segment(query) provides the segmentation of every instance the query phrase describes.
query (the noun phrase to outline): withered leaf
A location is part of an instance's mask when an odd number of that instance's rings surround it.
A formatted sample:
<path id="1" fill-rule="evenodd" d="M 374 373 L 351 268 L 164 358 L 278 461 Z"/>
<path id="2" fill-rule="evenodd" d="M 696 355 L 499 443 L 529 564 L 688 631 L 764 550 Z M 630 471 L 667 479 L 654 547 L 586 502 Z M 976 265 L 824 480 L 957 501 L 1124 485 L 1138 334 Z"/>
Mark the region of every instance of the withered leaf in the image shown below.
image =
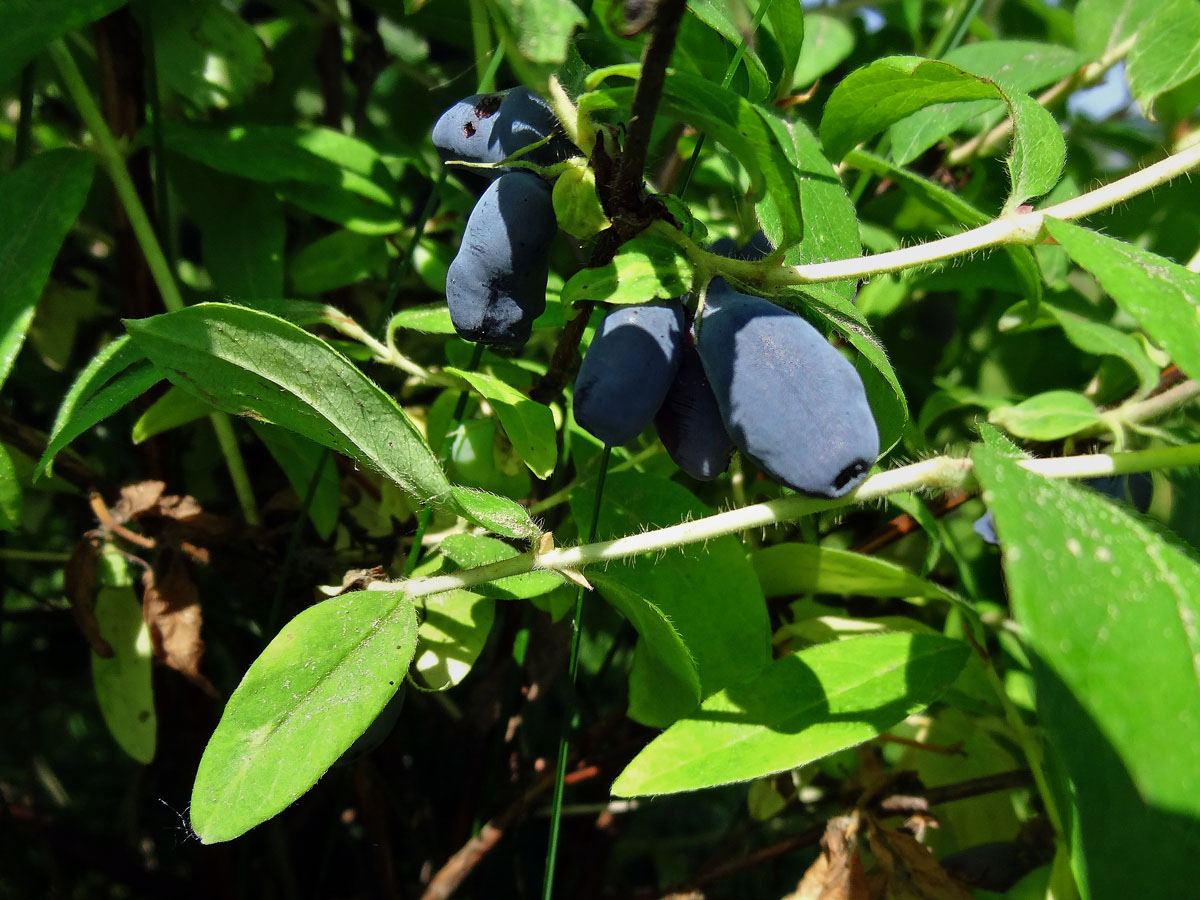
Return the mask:
<path id="1" fill-rule="evenodd" d="M 121 487 L 119 500 L 110 508 L 110 514 L 115 522 L 122 524 L 157 506 L 165 488 L 165 483 L 157 480 L 148 480 Z"/>
<path id="2" fill-rule="evenodd" d="M 927 848 L 906 832 L 886 828 L 872 817 L 867 817 L 868 842 L 885 886 L 883 895 L 892 900 L 971 900 L 971 894 L 943 869 Z"/>
<path id="3" fill-rule="evenodd" d="M 204 643 L 201 637 L 202 617 L 197 588 L 192 579 L 186 559 L 177 554 L 169 554 L 165 559 L 165 571 L 161 575 L 149 570 L 144 574 L 143 616 L 149 628 L 154 654 L 168 666 L 178 671 L 211 696 L 217 697 L 218 693 L 212 683 L 198 669 L 204 653 Z"/>
<path id="4" fill-rule="evenodd" d="M 95 653 L 102 658 L 111 659 L 114 655 L 113 649 L 101 635 L 94 606 L 97 589 L 97 565 L 100 557 L 103 538 L 99 531 L 88 531 L 81 537 L 65 567 L 64 576 L 64 591 L 72 607 L 73 616 L 77 626 Z"/>
<path id="5" fill-rule="evenodd" d="M 857 811 L 828 821 L 821 843 L 822 853 L 806 872 L 795 892 L 787 896 L 784 900 L 870 900 L 867 881 L 858 849 L 859 816 Z"/>

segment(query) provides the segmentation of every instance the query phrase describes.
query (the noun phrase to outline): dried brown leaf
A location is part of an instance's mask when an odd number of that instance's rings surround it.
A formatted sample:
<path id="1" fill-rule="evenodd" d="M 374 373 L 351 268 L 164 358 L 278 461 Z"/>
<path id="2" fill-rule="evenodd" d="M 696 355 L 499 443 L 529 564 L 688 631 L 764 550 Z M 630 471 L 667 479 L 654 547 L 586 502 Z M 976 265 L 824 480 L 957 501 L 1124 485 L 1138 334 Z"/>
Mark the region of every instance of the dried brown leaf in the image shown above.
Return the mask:
<path id="1" fill-rule="evenodd" d="M 191 577 L 189 567 L 184 557 L 171 553 L 167 558 L 164 573 L 160 575 L 149 570 L 144 574 L 143 616 L 148 626 L 155 655 L 170 667 L 178 671 L 211 696 L 217 697 L 218 693 L 212 683 L 198 670 L 204 654 L 204 643 L 201 637 L 202 617 L 197 588 Z"/>
<path id="2" fill-rule="evenodd" d="M 148 480 L 121 487 L 119 500 L 110 508 L 110 514 L 115 522 L 122 524 L 157 506 L 165 489 L 165 483 L 157 480 Z"/>
<path id="3" fill-rule="evenodd" d="M 100 557 L 103 538 L 99 531 L 88 531 L 81 537 L 65 567 L 64 576 L 64 591 L 70 603 L 76 624 L 94 652 L 102 658 L 113 658 L 114 650 L 101 635 L 94 609 L 94 603 L 97 591 L 97 565 Z"/>
<path id="4" fill-rule="evenodd" d="M 971 894 L 943 869 L 927 848 L 906 832 L 886 828 L 873 818 L 867 818 L 867 832 L 869 845 L 884 883 L 884 896 L 890 900 L 971 900 Z"/>
<path id="5" fill-rule="evenodd" d="M 193 519 L 203 514 L 203 508 L 197 500 L 189 495 L 168 495 L 162 497 L 157 505 L 156 514 L 164 517 L 181 521 Z"/>
<path id="6" fill-rule="evenodd" d="M 821 841 L 822 853 L 807 870 L 795 892 L 787 896 L 784 900 L 871 900 L 863 866 L 858 850 L 859 816 L 857 812 L 830 819 Z"/>

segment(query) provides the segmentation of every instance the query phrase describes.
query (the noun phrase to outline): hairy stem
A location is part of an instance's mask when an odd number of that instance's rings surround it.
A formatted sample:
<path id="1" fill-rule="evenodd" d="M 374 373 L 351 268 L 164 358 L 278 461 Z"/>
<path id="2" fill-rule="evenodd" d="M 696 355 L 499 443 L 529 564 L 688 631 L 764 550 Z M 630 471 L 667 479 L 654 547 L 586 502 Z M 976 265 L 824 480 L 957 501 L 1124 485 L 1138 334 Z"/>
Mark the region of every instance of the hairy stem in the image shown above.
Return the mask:
<path id="1" fill-rule="evenodd" d="M 832 501 L 792 495 L 651 531 L 610 540 L 538 553 L 534 551 L 491 564 L 449 574 L 398 582 L 378 582 L 369 587 L 374 590 L 402 590 L 414 598 L 472 586 L 538 569 L 552 571 L 568 570 L 692 544 L 750 529 L 767 527 L 819 512 L 877 500 L 895 493 L 922 490 L 943 490 L 974 487 L 971 461 L 965 458 L 938 457 L 873 475 L 847 496 Z M 1051 479 L 1082 479 L 1160 469 L 1200 465 L 1200 443 L 1123 453 L 1086 455 L 1049 459 L 1023 459 L 1020 466 Z"/>
<path id="2" fill-rule="evenodd" d="M 679 231 L 662 222 L 655 222 L 648 230 L 681 246 L 696 265 L 747 283 L 761 285 L 764 289 L 863 278 L 925 265 L 1004 245 L 1034 245 L 1044 240 L 1044 223 L 1046 218 L 1072 221 L 1111 207 L 1152 189 L 1186 173 L 1200 164 L 1200 142 L 1143 169 L 1101 187 L 1045 209 L 1005 216 L 955 235 L 892 251 L 835 261 L 787 267 L 774 267 L 753 262 L 727 259 L 699 248 Z"/>

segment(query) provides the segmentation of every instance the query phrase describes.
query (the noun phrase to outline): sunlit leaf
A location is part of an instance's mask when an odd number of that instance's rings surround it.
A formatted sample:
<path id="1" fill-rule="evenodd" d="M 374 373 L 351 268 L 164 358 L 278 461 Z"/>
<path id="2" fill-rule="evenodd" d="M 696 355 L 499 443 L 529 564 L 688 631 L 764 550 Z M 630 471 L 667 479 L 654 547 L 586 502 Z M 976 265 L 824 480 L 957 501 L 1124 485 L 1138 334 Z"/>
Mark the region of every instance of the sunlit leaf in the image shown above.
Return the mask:
<path id="1" fill-rule="evenodd" d="M 747 780 L 794 768 L 870 739 L 936 699 L 957 676 L 970 653 L 966 644 L 938 636 L 899 633 L 850 639 L 819 645 L 774 661 L 754 679 L 726 689 L 705 700 L 697 710 L 674 724 L 645 748 L 618 777 L 611 790 L 617 796 L 659 795 Z"/>

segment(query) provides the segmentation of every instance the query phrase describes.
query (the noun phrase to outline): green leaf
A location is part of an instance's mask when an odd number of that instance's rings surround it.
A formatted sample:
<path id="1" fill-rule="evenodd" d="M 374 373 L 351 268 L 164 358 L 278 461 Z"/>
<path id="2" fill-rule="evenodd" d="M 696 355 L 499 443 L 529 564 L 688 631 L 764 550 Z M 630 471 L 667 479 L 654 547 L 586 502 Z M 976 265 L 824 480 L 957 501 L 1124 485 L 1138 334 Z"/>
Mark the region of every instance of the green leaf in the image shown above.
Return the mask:
<path id="1" fill-rule="evenodd" d="M 1089 399 L 1076 392 L 1064 390 L 1056 390 L 1035 395 L 1014 406 L 1002 406 L 994 408 L 988 415 L 988 421 L 1003 428 L 1012 435 L 1030 440 L 1047 441 L 1065 438 L 1102 421 L 1100 413 Z"/>
<path id="2" fill-rule="evenodd" d="M 315 475 L 318 481 L 306 513 L 320 538 L 328 541 L 336 527 L 341 503 L 337 468 L 327 449 L 290 431 L 260 422 L 251 421 L 250 425 L 284 473 L 299 502 L 303 503 L 309 493 Z"/>
<path id="3" fill-rule="evenodd" d="M 1149 391 L 1157 385 L 1159 380 L 1159 369 L 1148 356 L 1142 344 L 1132 336 L 1110 325 L 1084 317 L 1064 308 L 1048 304 L 1043 307 L 1059 322 L 1068 340 L 1075 346 L 1087 353 L 1098 355 L 1110 355 L 1122 359 L 1134 370 L 1143 391 Z"/>
<path id="4" fill-rule="evenodd" d="M 92 681 L 104 722 L 120 747 L 136 761 L 147 765 L 154 759 L 156 745 L 156 717 L 152 685 L 152 647 L 148 628 L 143 618 L 141 604 L 130 584 L 119 587 L 102 587 L 97 594 L 94 610 L 100 635 L 113 650 L 112 658 L 102 658 L 93 651 L 91 655 Z"/>
<path id="5" fill-rule="evenodd" d="M 84 27 L 123 6 L 128 0 L 6 0 L 0 7 L 0 86 L 12 78 L 47 44 L 70 31 Z"/>
<path id="6" fill-rule="evenodd" d="M 840 18 L 809 11 L 804 17 L 804 38 L 802 51 L 793 78 L 793 88 L 803 90 L 845 60 L 854 49 L 855 37 L 853 29 Z"/>
<path id="7" fill-rule="evenodd" d="M 1064 247 L 1075 262 L 1093 275 L 1118 306 L 1134 318 L 1154 341 L 1164 348 L 1178 366 L 1192 378 L 1200 377 L 1200 276 L 1165 258 L 1079 226 L 1048 218 L 1045 224 L 1047 231 Z"/>
<path id="8" fill-rule="evenodd" d="M 510 537 L 534 540 L 543 532 L 530 517 L 526 509 L 514 500 L 479 489 L 452 484 L 451 495 L 459 511 L 466 517 L 473 520 L 493 532 Z"/>
<path id="9" fill-rule="evenodd" d="M 553 414 L 548 407 L 531 399 L 499 378 L 481 372 L 471 372 L 446 366 L 445 371 L 466 381 L 492 405 L 514 448 L 536 478 L 545 479 L 554 471 L 558 458 L 557 437 Z"/>
<path id="10" fill-rule="evenodd" d="M 1081 0 L 1075 11 L 1075 33 L 1077 46 L 1089 59 L 1098 60 L 1138 32 L 1162 6 L 1162 0 Z"/>
<path id="11" fill-rule="evenodd" d="M 283 206 L 269 186 L 235 178 L 179 158 L 171 164 L 172 186 L 181 196 L 184 205 L 200 226 L 203 263 L 222 294 L 244 303 L 267 298 L 281 298 L 284 294 L 284 269 L 285 223 Z"/>
<path id="12" fill-rule="evenodd" d="M 395 199 L 403 194 L 375 148 L 362 141 L 329 129 L 263 125 L 241 125 L 217 128 L 167 120 L 161 124 L 165 147 L 218 171 L 269 184 L 284 198 L 319 216 L 364 234 L 388 234 L 404 227 Z"/>
<path id="13" fill-rule="evenodd" d="M 803 238 L 799 245 L 784 245 L 783 223 L 775 200 L 769 196 L 757 205 L 756 211 L 765 235 L 776 246 L 788 246 L 783 260 L 788 266 L 855 257 L 861 253 L 862 247 L 856 210 L 834 169 L 824 155 L 816 138 L 806 125 L 798 121 L 788 124 L 786 141 L 781 134 L 781 145 L 796 175 L 802 214 Z M 832 295 L 833 301 L 852 301 L 857 288 L 856 279 L 807 286 L 807 293 L 822 299 Z"/>
<path id="14" fill-rule="evenodd" d="M 800 4 L 783 2 L 777 3 L 770 0 L 760 0 L 760 4 L 764 2 L 770 3 L 766 15 L 768 28 L 778 46 L 782 58 L 783 64 L 774 93 L 775 98 L 788 95 L 796 82 L 795 72 L 802 54 L 806 39 L 806 16 Z"/>
<path id="15" fill-rule="evenodd" d="M 676 298 L 691 288 L 692 270 L 689 262 L 673 242 L 650 236 L 639 236 L 624 244 L 610 263 L 603 267 L 579 270 L 563 286 L 560 302 L 568 305 L 583 300 L 621 304 L 640 304 L 656 299 Z"/>
<path id="16" fill-rule="evenodd" d="M 264 47 L 252 27 L 243 18 L 214 0 L 188 0 L 145 7 L 134 4 L 135 12 L 140 12 L 143 27 L 149 25 L 160 85 L 199 109 L 215 108 L 224 109 L 239 104 L 259 86 L 268 83 L 272 73 L 265 57 Z"/>
<path id="17" fill-rule="evenodd" d="M 120 336 L 93 358 L 72 384 L 61 404 L 47 441 L 47 446 L 35 469 L 34 478 L 50 472 L 54 457 L 75 438 L 131 402 L 156 383 L 166 377 L 127 336 Z"/>
<path id="18" fill-rule="evenodd" d="M 200 419 L 214 411 L 212 405 L 190 393 L 172 385 L 165 393 L 151 404 L 133 425 L 131 439 L 136 445 L 157 435 Z"/>
<path id="19" fill-rule="evenodd" d="M 795 768 L 873 738 L 935 700 L 957 677 L 970 654 L 966 644 L 939 636 L 899 633 L 855 638 L 819 645 L 774 661 L 752 680 L 727 688 L 703 702 L 700 709 L 670 727 L 643 750 L 618 777 L 611 790 L 617 797 L 667 794 L 747 780 Z"/>
<path id="20" fill-rule="evenodd" d="M 1010 91 L 1006 94 L 1014 124 L 1011 151 L 1006 161 L 1011 183 L 1010 195 L 1004 206 L 1004 212 L 1012 212 L 1030 199 L 1048 193 L 1057 183 L 1062 173 L 1066 156 L 1065 142 L 1060 127 L 1050 112 L 1026 93 Z"/>
<path id="21" fill-rule="evenodd" d="M 596 191 L 595 173 L 581 157 L 566 168 L 555 181 L 552 192 L 552 203 L 559 227 L 569 234 L 582 240 L 590 239 L 611 225 L 603 209 Z"/>
<path id="22" fill-rule="evenodd" d="M 404 328 L 424 333 L 437 334 L 456 334 L 446 302 L 440 301 L 435 303 L 407 308 L 396 313 L 389 322 L 389 330 Z"/>
<path id="23" fill-rule="evenodd" d="M 1196 661 L 1200 656 L 1200 564 L 1164 539 L 1156 529 L 1118 503 L 1076 486 L 1042 478 L 985 446 L 974 450 L 975 468 L 999 534 L 1013 613 L 1035 662 L 1038 714 L 1072 782 L 1092 898 L 1136 897 L 1150 883 L 1158 896 L 1187 896 L 1194 888 L 1195 858 L 1200 851 L 1200 684 Z"/>
<path id="24" fill-rule="evenodd" d="M 1129 55 L 1126 72 L 1131 92 L 1147 116 L 1151 117 L 1154 100 L 1161 94 L 1200 74 L 1200 3 L 1195 0 L 1168 0 L 1158 6 L 1152 17 L 1138 30 L 1136 41 Z"/>
<path id="25" fill-rule="evenodd" d="M 360 234 L 349 230 L 340 230 L 320 238 L 297 251 L 290 261 L 288 272 L 292 289 L 299 294 L 317 294 L 361 281 L 380 274 L 386 269 L 388 262 L 387 241 L 381 236 Z"/>
<path id="26" fill-rule="evenodd" d="M 126 327 L 141 350 L 161 365 L 164 374 L 175 384 L 224 411 L 281 426 L 376 469 L 422 502 L 451 506 L 481 524 L 511 536 L 531 537 L 539 533 L 522 507 L 506 498 L 480 496 L 477 492 L 451 486 L 429 446 L 403 410 L 353 364 L 321 340 L 290 323 L 269 314 L 235 305 L 208 303 L 141 320 L 126 320 Z"/>
<path id="27" fill-rule="evenodd" d="M 251 666 L 230 698 L 205 751 L 194 782 L 190 809 L 192 828 L 205 844 L 231 840 L 273 816 L 304 794 L 374 721 L 402 683 L 416 648 L 417 624 L 413 603 L 399 592 L 363 591 L 341 595 L 305 610 L 286 625 Z"/>
<path id="28" fill-rule="evenodd" d="M 785 148 L 790 142 L 789 124 L 772 110 L 752 103 L 736 93 L 699 77 L 668 69 L 661 106 L 662 112 L 707 134 L 730 151 L 746 169 L 750 179 L 752 198 L 773 197 L 780 217 L 780 246 L 789 247 L 798 242 L 803 232 L 798 179 Z M 627 108 L 632 97 L 632 88 L 607 88 L 580 99 L 581 112 L 593 107 L 614 106 Z M 627 74 L 627 66 L 594 74 L 594 79 L 606 74 Z"/>
<path id="29" fill-rule="evenodd" d="M 498 36 L 505 47 L 506 58 L 522 81 L 543 92 L 549 75 L 557 70 L 567 59 L 573 33 L 576 28 L 586 24 L 587 18 L 572 0 L 485 0 Z"/>
<path id="30" fill-rule="evenodd" d="M 1000 40 L 990 41 L 984 40 L 957 47 L 946 55 L 943 60 L 975 75 L 989 79 L 1014 92 L 1031 92 L 1063 79 L 1077 70 L 1085 61 L 1079 53 L 1066 47 L 1030 41 Z M 974 122 L 981 127 L 991 127 L 1006 111 L 1002 104 L 995 101 L 975 101 L 938 104 L 922 110 L 891 126 L 891 157 L 900 167 L 913 161 L 943 138 Z"/>
<path id="31" fill-rule="evenodd" d="M 744 31 L 735 17 L 732 6 L 723 0 L 688 0 L 687 9 L 701 21 L 718 33 L 730 44 L 732 52 L 744 42 Z M 765 65 L 755 50 L 752 42 L 748 42 L 742 56 L 741 66 L 745 71 L 748 79 L 747 98 L 756 101 L 766 99 L 770 93 L 770 79 Z M 749 25 L 749 11 L 744 5 L 740 11 L 746 18 L 744 25 Z"/>
<path id="32" fill-rule="evenodd" d="M 47 282 L 52 264 L 67 233 L 79 215 L 92 180 L 93 164 L 91 155 L 79 150 L 61 149 L 46 152 L 34 157 L 0 179 L 0 286 L 0 386 L 4 383 L 21 348 L 37 302 Z M 4 24 L 12 16 L 14 28 L 21 29 L 20 17 L 28 13 L 23 4 L 0 11 L 0 47 L 9 36 Z M 0 52 L 1 67 L 8 58 Z"/>
<path id="33" fill-rule="evenodd" d="M 15 531 L 20 527 L 23 505 L 23 498 L 21 486 L 11 457 L 6 447 L 0 442 L 0 531 Z"/>
<path id="34" fill-rule="evenodd" d="M 839 549 L 807 544 L 783 543 L 757 551 L 750 556 L 764 594 L 768 597 L 807 594 L 856 595 L 874 597 L 925 597 L 941 599 L 954 599 L 946 591 L 892 562 L 876 557 Z"/>
<path id="35" fill-rule="evenodd" d="M 519 552 L 509 545 L 496 539 L 480 535 L 454 534 L 446 537 L 439 546 L 439 551 L 459 567 L 464 569 L 486 565 L 517 556 Z M 554 573 L 543 571 L 532 571 L 527 573 L 507 577 L 482 585 L 475 586 L 472 590 L 481 595 L 492 598 L 524 600 L 546 594 L 563 584 L 562 578 Z"/>
<path id="36" fill-rule="evenodd" d="M 1061 173 L 1065 157 L 1065 141 L 1052 116 L 1022 91 L 1007 88 L 946 63 L 911 57 L 889 57 L 856 70 L 836 87 L 827 102 L 820 126 L 821 139 L 831 160 L 840 160 L 860 142 L 925 107 L 938 103 L 988 99 L 1004 100 L 1014 121 L 1012 150 L 1008 159 L 1012 188 L 1006 209 L 1011 209 L 1051 189 Z"/>
<path id="37" fill-rule="evenodd" d="M 423 599 L 423 618 L 418 631 L 418 642 L 414 666 L 425 686 L 432 690 L 441 691 L 456 686 L 466 677 L 483 649 L 491 630 L 495 614 L 495 600 L 462 590 L 456 590 Z"/>
<path id="38" fill-rule="evenodd" d="M 704 696 L 756 674 L 769 659 L 770 630 L 763 596 L 739 541 L 731 536 L 611 564 L 598 575 L 605 586 L 621 592 L 612 601 L 616 605 L 642 604 L 646 612 L 630 621 L 652 626 L 651 636 L 639 639 L 630 678 L 630 717 L 660 728 L 695 708 L 693 685 L 676 654 L 665 660 L 657 654 L 667 643 L 658 613 L 667 620 L 693 658 Z M 596 534 L 602 539 L 669 525 L 712 513 L 680 484 L 636 473 L 622 472 L 608 475 Z M 571 509 L 577 523 L 591 523 L 593 491 L 588 488 L 571 492 Z"/>
<path id="39" fill-rule="evenodd" d="M 897 56 L 878 60 L 854 71 L 835 87 L 826 104 L 819 129 L 821 141 L 830 159 L 836 162 L 857 145 L 896 122 L 926 107 L 939 103 L 1000 98 L 996 86 L 949 64 L 916 57 Z"/>
<path id="40" fill-rule="evenodd" d="M 671 618 L 654 602 L 652 590 L 649 596 L 634 579 L 609 578 L 607 572 L 589 572 L 589 578 L 599 593 L 631 623 L 639 636 L 630 683 L 630 715 L 648 722 L 653 720 L 654 710 L 665 709 L 692 710 L 700 703 L 704 695 L 697 662 Z M 661 721 L 665 725 L 674 716 L 664 715 Z"/>

